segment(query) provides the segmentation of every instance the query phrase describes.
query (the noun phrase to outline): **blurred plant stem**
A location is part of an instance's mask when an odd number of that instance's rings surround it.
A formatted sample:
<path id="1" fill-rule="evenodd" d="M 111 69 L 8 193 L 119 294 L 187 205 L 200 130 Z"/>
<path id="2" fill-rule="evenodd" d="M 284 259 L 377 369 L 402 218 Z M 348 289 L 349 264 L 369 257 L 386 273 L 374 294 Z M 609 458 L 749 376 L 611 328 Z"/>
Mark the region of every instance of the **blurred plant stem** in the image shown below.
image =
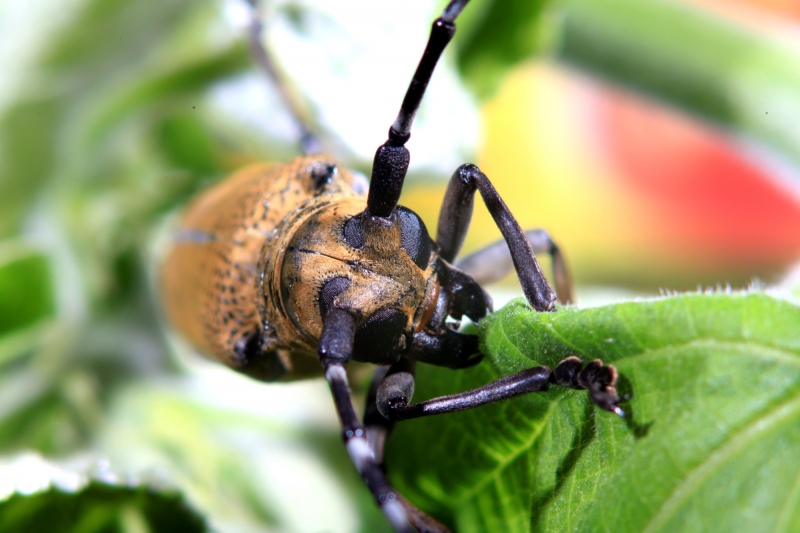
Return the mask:
<path id="1" fill-rule="evenodd" d="M 744 27 L 697 6 L 670 0 L 568 0 L 565 4 L 565 17 L 559 56 L 575 66 L 674 106 L 738 133 L 776 151 L 794 166 L 800 167 L 800 45 L 789 39 L 780 39 L 751 27 Z"/>

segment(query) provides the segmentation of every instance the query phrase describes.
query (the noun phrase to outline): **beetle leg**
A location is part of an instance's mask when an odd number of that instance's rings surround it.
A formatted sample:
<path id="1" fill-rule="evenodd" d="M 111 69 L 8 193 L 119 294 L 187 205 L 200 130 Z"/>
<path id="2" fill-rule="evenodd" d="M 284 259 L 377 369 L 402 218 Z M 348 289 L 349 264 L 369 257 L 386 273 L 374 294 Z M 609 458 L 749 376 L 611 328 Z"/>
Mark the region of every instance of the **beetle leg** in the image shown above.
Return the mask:
<path id="1" fill-rule="evenodd" d="M 556 295 L 547 282 L 536 259 L 530 242 L 489 180 L 475 165 L 468 164 L 460 166 L 450 179 L 440 214 L 436 241 L 440 248 L 440 255 L 446 262 L 453 262 L 462 245 L 468 229 L 473 209 L 475 190 L 479 191 L 487 208 L 500 230 L 508 246 L 513 263 L 526 297 L 531 306 L 538 311 L 553 311 Z"/>
<path id="2" fill-rule="evenodd" d="M 419 509 L 403 497 L 402 495 L 398 495 L 399 500 L 404 507 L 410 521 L 419 533 L 452 533 L 452 531 L 448 528 Z"/>
<path id="3" fill-rule="evenodd" d="M 388 375 L 377 392 L 377 408 L 388 420 L 397 421 L 470 409 L 527 393 L 547 391 L 550 383 L 574 389 L 588 389 L 593 401 L 601 408 L 621 416 L 626 416 L 618 404 L 624 399 L 618 396 L 616 389 L 617 371 L 612 365 L 604 366 L 600 360 L 591 361 L 585 367 L 577 357 L 572 356 L 561 361 L 553 371 L 545 365 L 524 370 L 501 378 L 484 386 L 464 392 L 432 399 L 414 404 L 410 403 L 413 386 L 413 375 L 410 384 L 407 375 L 397 374 L 398 378 L 390 380 Z"/>
<path id="4" fill-rule="evenodd" d="M 469 255 L 458 260 L 454 266 L 468 275 L 480 285 L 484 285 L 497 282 L 515 268 L 506 241 L 501 239 L 478 250 Z M 565 305 L 573 301 L 572 286 L 572 280 L 566 262 L 560 249 L 545 230 L 535 229 L 524 232 L 535 254 L 549 254 L 551 258 L 555 284 L 559 302 Z"/>
<path id="5" fill-rule="evenodd" d="M 367 438 L 377 463 L 385 470 L 383 463 L 384 447 L 387 438 L 395 424 L 380 414 L 377 407 L 377 396 L 379 388 L 387 376 L 401 372 L 410 373 L 413 377 L 415 361 L 403 358 L 390 367 L 386 366 L 379 367 L 374 374 L 366 400 L 364 423 Z M 411 524 L 421 533 L 452 533 L 449 529 L 419 509 L 398 493 L 399 501 L 404 508 Z"/>
<path id="6" fill-rule="evenodd" d="M 259 6 L 259 0 L 247 0 L 251 7 L 251 20 L 248 33 L 248 39 L 254 61 L 276 88 L 285 107 L 289 112 L 300 134 L 301 140 L 301 147 L 305 155 L 317 154 L 322 152 L 321 145 L 314 133 L 309 120 L 301 105 L 288 89 L 284 78 L 279 74 L 272 56 L 263 44 L 263 27 L 258 10 Z"/>
<path id="7" fill-rule="evenodd" d="M 348 454 L 369 488 L 387 519 L 397 533 L 416 533 L 410 524 L 408 515 L 403 505 L 398 499 L 398 494 L 389 484 L 381 468 L 375 459 L 368 443 L 364 429 L 355 413 L 351 397 L 345 366 L 351 357 L 355 332 L 355 321 L 351 314 L 344 310 L 332 306 L 326 313 L 318 351 L 319 357 L 325 372 L 325 377 L 329 384 L 343 431 L 343 437 Z"/>
<path id="8" fill-rule="evenodd" d="M 390 368 L 389 366 L 380 366 L 376 370 L 373 376 L 366 398 L 365 410 L 363 418 L 367 440 L 369 444 L 376 462 L 383 468 L 384 460 L 383 456 L 385 443 L 395 424 L 381 415 L 377 408 L 377 390 Z"/>
<path id="9" fill-rule="evenodd" d="M 445 327 L 442 332 L 437 334 L 432 334 L 424 330 L 417 332 L 413 338 L 411 355 L 416 361 L 452 368 L 466 368 L 479 363 L 484 358 L 479 349 L 479 341 L 477 336 L 461 333 Z"/>

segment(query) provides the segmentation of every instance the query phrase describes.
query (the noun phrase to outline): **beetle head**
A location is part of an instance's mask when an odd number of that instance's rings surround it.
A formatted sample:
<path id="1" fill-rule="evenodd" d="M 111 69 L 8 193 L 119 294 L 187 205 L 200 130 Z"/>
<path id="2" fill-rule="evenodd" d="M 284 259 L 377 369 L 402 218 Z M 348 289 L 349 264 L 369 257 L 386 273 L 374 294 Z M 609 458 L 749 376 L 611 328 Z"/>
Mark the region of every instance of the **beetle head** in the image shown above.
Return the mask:
<path id="1" fill-rule="evenodd" d="M 431 301 L 436 287 L 436 256 L 425 225 L 416 214 L 402 207 L 396 208 L 390 217 L 382 218 L 371 217 L 364 213 L 363 198 L 351 197 L 324 204 L 317 204 L 306 212 L 297 213 L 288 243 L 279 260 L 278 278 L 272 284 L 272 295 L 267 294 L 267 308 L 274 307 L 276 311 L 289 319 L 308 348 L 314 347 L 321 334 L 324 315 L 331 306 L 345 309 L 355 317 L 357 326 L 353 360 L 383 364 L 395 361 L 411 344 L 413 334 L 423 317 L 427 302 Z M 269 303 L 280 301 L 280 309 Z"/>

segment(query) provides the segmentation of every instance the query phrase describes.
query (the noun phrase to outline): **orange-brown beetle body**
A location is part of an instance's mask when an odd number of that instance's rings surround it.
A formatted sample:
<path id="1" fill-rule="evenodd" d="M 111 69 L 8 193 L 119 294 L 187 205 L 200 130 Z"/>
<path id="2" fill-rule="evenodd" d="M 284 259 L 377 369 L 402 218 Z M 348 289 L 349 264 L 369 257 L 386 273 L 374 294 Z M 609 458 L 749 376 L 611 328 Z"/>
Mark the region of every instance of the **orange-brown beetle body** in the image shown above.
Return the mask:
<path id="1" fill-rule="evenodd" d="M 262 164 L 246 168 L 201 194 L 186 210 L 175 233 L 173 246 L 163 266 L 163 298 L 168 317 L 181 333 L 206 355 L 211 356 L 233 368 L 269 380 L 284 377 L 286 368 L 296 370 L 288 375 L 295 378 L 321 373 L 315 357 L 306 361 L 306 354 L 291 356 L 292 339 L 282 342 L 262 334 L 266 311 L 265 298 L 257 294 L 258 266 L 263 255 L 285 253 L 286 243 L 281 239 L 288 218 L 296 219 L 306 217 L 316 204 L 315 199 L 325 194 L 325 202 L 357 199 L 351 174 L 338 171 L 322 191 L 315 185 L 313 173 L 328 165 L 322 157 L 301 157 L 287 164 L 275 165 Z M 244 349 L 256 334 L 267 338 L 266 352 L 274 354 L 255 364 L 244 357 Z M 276 329 L 291 329 L 284 318 Z"/>
<path id="2" fill-rule="evenodd" d="M 426 259 L 425 268 L 420 268 L 410 257 L 398 254 L 400 234 L 394 227 L 370 236 L 361 251 L 345 245 L 340 238 L 344 224 L 364 210 L 366 200 L 361 182 L 324 156 L 310 156 L 280 165 L 260 165 L 247 168 L 201 194 L 186 210 L 175 233 L 174 244 L 163 266 L 163 299 L 169 319 L 199 350 L 238 370 L 262 380 L 293 380 L 321 374 L 322 368 L 317 359 L 317 345 L 322 329 L 320 290 L 325 282 L 336 277 L 351 279 L 350 286 L 340 296 L 365 319 L 386 306 L 404 311 L 404 332 L 409 334 L 420 325 L 426 306 L 420 304 L 431 300 L 436 287 L 432 263 Z M 408 334 L 396 339 L 403 344 Z"/>

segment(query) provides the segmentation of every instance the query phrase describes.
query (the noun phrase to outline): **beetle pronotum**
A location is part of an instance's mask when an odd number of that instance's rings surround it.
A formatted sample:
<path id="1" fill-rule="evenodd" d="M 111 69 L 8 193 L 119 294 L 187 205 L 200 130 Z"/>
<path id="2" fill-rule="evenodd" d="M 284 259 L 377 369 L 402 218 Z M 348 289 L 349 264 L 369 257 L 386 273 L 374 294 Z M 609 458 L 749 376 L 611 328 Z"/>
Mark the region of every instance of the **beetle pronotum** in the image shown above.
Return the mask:
<path id="1" fill-rule="evenodd" d="M 616 389 L 616 369 L 596 360 L 584 366 L 576 356 L 565 359 L 552 369 L 542 366 L 524 370 L 470 391 L 412 404 L 415 362 L 458 368 L 476 364 L 481 358 L 476 337 L 457 331 L 463 316 L 477 322 L 491 312 L 491 300 L 479 284 L 503 275 L 513 264 L 528 302 L 537 311 L 554 312 L 556 296 L 539 267 L 533 251 L 551 254 L 562 303 L 569 300 L 569 277 L 558 248 L 544 231 L 524 233 L 488 179 L 474 164 L 461 165 L 451 177 L 441 210 L 436 238 L 432 241 L 421 218 L 398 203 L 409 162 L 407 143 L 414 117 L 437 62 L 455 31 L 455 21 L 469 0 L 452 0 L 433 24 L 429 40 L 386 141 L 377 150 L 366 198 L 352 174 L 318 151 L 318 145 L 289 96 L 283 95 L 302 130 L 306 155 L 284 165 L 248 167 L 202 194 L 188 207 L 163 271 L 164 303 L 172 323 L 201 350 L 236 370 L 265 381 L 288 380 L 323 374 L 328 381 L 343 430 L 347 451 L 393 528 L 399 532 L 448 531 L 401 497 L 388 483 L 381 467 L 384 441 L 393 424 L 401 420 L 468 409 L 523 394 L 547 390 L 549 384 L 587 390 L 600 408 L 623 415 Z M 489 247 L 453 265 L 469 226 L 476 190 L 503 234 L 505 244 Z M 363 424 L 353 409 L 345 366 L 350 360 L 380 365 L 373 380 Z M 259 64 L 277 81 L 266 51 L 260 45 L 260 29 L 256 22 L 251 37 Z M 506 266 L 495 258 L 511 254 Z"/>

